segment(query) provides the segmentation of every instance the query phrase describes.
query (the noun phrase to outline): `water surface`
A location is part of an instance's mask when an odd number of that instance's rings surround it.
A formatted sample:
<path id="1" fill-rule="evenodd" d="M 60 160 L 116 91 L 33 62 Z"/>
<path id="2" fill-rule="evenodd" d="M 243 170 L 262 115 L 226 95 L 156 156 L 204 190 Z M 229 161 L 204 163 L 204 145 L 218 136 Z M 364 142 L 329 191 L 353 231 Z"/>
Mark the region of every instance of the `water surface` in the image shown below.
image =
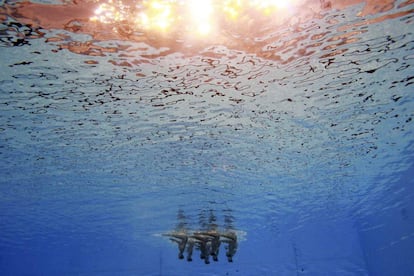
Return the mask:
<path id="1" fill-rule="evenodd" d="M 167 31 L 155 31 L 131 24 L 131 17 L 102 22 L 91 19 L 100 3 L 89 1 L 3 1 L 0 11 L 0 59 L 0 269 L 7 275 L 378 275 L 388 275 L 398 267 L 397 275 L 409 275 L 414 269 L 408 258 L 414 248 L 413 195 L 413 58 L 413 4 L 409 1 L 366 2 L 350 1 L 302 1 L 283 13 L 259 16 L 253 11 L 245 11 L 236 23 L 220 16 L 214 33 L 204 37 L 195 36 L 184 21 Z M 226 262 L 223 249 L 218 262 L 207 266 L 196 258 L 191 264 L 177 259 L 177 246 L 159 235 L 182 225 L 191 230 L 201 229 L 212 216 L 219 229 L 230 228 L 240 232 L 239 247 L 233 263 Z M 143 7 L 126 1 L 127 11 Z M 381 264 L 381 258 L 395 258 Z"/>

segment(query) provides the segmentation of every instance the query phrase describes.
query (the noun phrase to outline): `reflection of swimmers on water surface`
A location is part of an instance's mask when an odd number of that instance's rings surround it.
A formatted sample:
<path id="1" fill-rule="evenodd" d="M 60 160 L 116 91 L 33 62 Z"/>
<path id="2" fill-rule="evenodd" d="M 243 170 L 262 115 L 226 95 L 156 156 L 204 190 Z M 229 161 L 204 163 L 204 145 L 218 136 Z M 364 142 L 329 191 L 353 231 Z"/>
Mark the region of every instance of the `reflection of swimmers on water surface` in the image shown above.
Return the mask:
<path id="1" fill-rule="evenodd" d="M 237 235 L 233 232 L 227 232 L 223 234 L 221 234 L 222 240 L 223 242 L 228 244 L 226 254 L 228 261 L 231 262 L 233 261 L 232 257 L 234 256 L 237 250 Z"/>
<path id="2" fill-rule="evenodd" d="M 169 236 L 171 241 L 176 242 L 178 245 L 179 251 L 178 258 L 183 260 L 184 256 L 183 254 L 187 244 L 188 238 L 187 234 L 180 232 L 176 233 L 164 234 L 165 236 Z"/>

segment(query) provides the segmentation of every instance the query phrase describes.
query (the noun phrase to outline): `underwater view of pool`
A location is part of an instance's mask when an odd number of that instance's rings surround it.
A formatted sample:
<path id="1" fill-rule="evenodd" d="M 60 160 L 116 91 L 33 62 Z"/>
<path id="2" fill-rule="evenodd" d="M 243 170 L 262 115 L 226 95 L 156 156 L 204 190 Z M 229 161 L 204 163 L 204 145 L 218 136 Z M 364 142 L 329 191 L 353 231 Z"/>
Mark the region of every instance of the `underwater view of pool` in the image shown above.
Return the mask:
<path id="1" fill-rule="evenodd" d="M 0 275 L 381 275 L 414 275 L 414 2 L 410 0 L 284 0 L 199 0 L 47 0 L 25 1 L 0 0 Z"/>

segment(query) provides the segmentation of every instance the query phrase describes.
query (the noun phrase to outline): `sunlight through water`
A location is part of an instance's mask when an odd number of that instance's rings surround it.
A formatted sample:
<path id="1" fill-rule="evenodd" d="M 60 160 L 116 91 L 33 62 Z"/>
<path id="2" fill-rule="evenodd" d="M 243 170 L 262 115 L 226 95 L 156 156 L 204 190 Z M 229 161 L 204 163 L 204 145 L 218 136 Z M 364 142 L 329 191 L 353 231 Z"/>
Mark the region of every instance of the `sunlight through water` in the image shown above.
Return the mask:
<path id="1" fill-rule="evenodd" d="M 414 3 L 409 0 L 292 0 L 288 1 L 224 0 L 48 0 L 16 1 L 4 0 L 0 6 L 0 198 L 0 263 L 13 276 L 12 268 L 21 269 L 18 274 L 50 275 L 77 274 L 113 275 L 126 269 L 122 275 L 204 275 L 210 267 L 218 275 L 301 275 L 375 274 L 382 266 L 369 263 L 379 255 L 391 258 L 409 250 L 414 233 L 411 226 L 412 178 L 405 175 L 413 168 L 414 64 Z M 398 232 L 392 232 L 390 225 L 403 225 Z M 374 247 L 376 236 L 383 232 L 383 239 Z M 389 225 L 376 217 L 394 220 Z"/>

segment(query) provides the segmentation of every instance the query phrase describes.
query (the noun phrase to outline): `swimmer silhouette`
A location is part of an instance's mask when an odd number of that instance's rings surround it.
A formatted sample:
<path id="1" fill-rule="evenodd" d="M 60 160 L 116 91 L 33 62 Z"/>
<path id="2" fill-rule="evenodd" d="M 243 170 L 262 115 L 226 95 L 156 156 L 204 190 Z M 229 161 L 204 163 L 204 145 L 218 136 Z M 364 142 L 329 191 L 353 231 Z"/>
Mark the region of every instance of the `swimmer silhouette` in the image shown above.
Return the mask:
<path id="1" fill-rule="evenodd" d="M 178 232 L 176 233 L 163 234 L 166 236 L 169 236 L 171 241 L 176 242 L 178 245 L 179 252 L 178 257 L 179 259 L 183 259 L 184 257 L 183 253 L 184 253 L 188 239 L 188 235 L 182 232 Z"/>
<path id="2" fill-rule="evenodd" d="M 233 259 L 232 259 L 235 254 L 237 250 L 237 235 L 233 232 L 227 232 L 222 234 L 221 233 L 222 240 L 223 242 L 228 244 L 226 248 L 227 249 L 226 254 L 228 261 L 229 262 L 233 262 Z"/>
<path id="3" fill-rule="evenodd" d="M 210 242 L 211 242 L 211 249 L 210 254 L 213 258 L 214 261 L 218 261 L 219 250 L 220 248 L 221 243 L 220 239 L 220 235 L 217 231 L 213 230 L 209 230 L 211 231 L 203 232 L 199 232 L 203 235 L 208 237 Z"/>
<path id="4" fill-rule="evenodd" d="M 212 247 L 211 238 L 208 236 L 204 235 L 200 232 L 196 232 L 192 237 L 194 238 L 197 245 L 200 251 L 200 259 L 204 259 L 205 264 L 209 264 L 210 262 L 209 257 L 211 253 Z"/>
<path id="5" fill-rule="evenodd" d="M 196 241 L 193 239 L 195 238 L 189 237 L 187 243 L 187 261 L 190 262 L 192 261 L 192 256 L 194 245 Z"/>
<path id="6" fill-rule="evenodd" d="M 205 264 L 210 264 L 211 258 L 212 258 L 214 262 L 218 262 L 221 244 L 224 243 L 225 252 L 228 262 L 233 262 L 233 258 L 238 248 L 238 240 L 237 233 L 233 225 L 233 217 L 226 213 L 224 217 L 224 224 L 221 228 L 217 222 L 217 218 L 214 214 L 213 210 L 202 210 L 199 216 L 199 227 L 197 228 L 187 227 L 190 225 L 187 221 L 187 217 L 181 209 L 177 212 L 177 224 L 175 229 L 161 235 L 169 238 L 168 239 L 178 245 L 178 259 L 186 259 L 188 263 L 193 261 L 193 255 L 194 251 L 199 251 L 200 259 L 204 261 Z"/>

